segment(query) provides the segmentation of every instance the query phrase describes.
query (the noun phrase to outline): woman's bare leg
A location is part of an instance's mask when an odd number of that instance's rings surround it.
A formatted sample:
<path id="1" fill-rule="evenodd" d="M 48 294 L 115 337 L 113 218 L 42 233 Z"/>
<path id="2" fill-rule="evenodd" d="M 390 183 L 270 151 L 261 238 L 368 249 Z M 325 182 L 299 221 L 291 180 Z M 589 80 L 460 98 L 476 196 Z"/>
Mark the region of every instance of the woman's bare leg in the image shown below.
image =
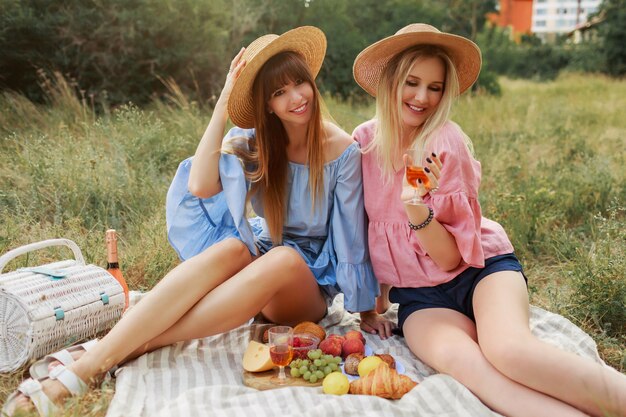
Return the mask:
<path id="1" fill-rule="evenodd" d="M 287 247 L 277 247 L 251 263 L 237 274 L 208 294 L 200 301 L 172 327 L 162 334 L 134 351 L 127 359 L 137 357 L 146 352 L 181 341 L 205 337 L 229 331 L 245 323 L 261 311 L 271 322 L 288 325 L 294 325 L 302 321 L 319 321 L 326 312 L 326 304 L 315 279 L 307 265 L 296 251 Z"/>
<path id="2" fill-rule="evenodd" d="M 568 405 L 551 397 L 533 390 L 508 378 L 491 365 L 486 359 L 476 341 L 476 329 L 474 324 L 469 318 L 455 311 L 441 308 L 420 310 L 410 315 L 404 324 L 403 329 L 408 346 L 416 356 L 439 372 L 450 375 L 470 390 L 484 403 L 497 412 L 510 417 L 543 416 L 547 417 L 560 416 L 584 416 L 583 413 Z"/>
<path id="3" fill-rule="evenodd" d="M 207 294 L 165 331 L 148 342 L 141 342 L 140 346 L 136 346 L 136 335 L 130 336 L 119 330 L 111 336 L 112 331 L 89 351 L 84 353 L 77 361 L 68 367 L 85 381 L 94 379 L 106 369 L 126 358 L 138 356 L 144 352 L 176 342 L 216 334 L 230 330 L 244 323 L 263 309 L 266 316 L 274 321 L 292 324 L 304 320 L 320 320 L 326 311 L 326 304 L 315 279 L 298 253 L 291 248 L 281 247 L 272 250 L 262 257 L 257 259 Z M 146 296 L 128 315 L 140 318 L 142 323 L 149 312 L 161 316 L 163 309 L 139 308 L 143 305 L 155 306 L 159 298 Z M 43 382 L 45 392 L 53 399 L 60 400 L 68 394 L 60 384 L 47 380 Z M 31 404 L 24 399 L 26 407 Z M 160 283 L 157 287 L 166 287 Z M 128 331 L 140 331 L 132 328 Z M 129 338 L 135 339 L 129 343 Z M 136 348 L 131 351 L 131 345 Z"/>
<path id="4" fill-rule="evenodd" d="M 563 401 L 593 415 L 601 415 L 626 416 L 626 376 L 594 362 L 541 341 L 532 335 L 529 326 L 529 306 L 526 286 L 520 272 L 502 271 L 491 275 L 483 279 L 476 287 L 473 301 L 480 347 L 489 361 L 501 372 L 519 383 Z"/>

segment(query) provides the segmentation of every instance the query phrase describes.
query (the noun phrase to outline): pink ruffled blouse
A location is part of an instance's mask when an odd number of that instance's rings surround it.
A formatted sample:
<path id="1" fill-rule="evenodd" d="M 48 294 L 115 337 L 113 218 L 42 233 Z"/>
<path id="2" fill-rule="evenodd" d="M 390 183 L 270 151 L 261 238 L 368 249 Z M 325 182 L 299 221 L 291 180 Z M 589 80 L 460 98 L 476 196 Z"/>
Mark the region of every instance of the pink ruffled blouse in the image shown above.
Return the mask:
<path id="1" fill-rule="evenodd" d="M 435 152 L 443 164 L 437 193 L 432 196 L 428 195 L 424 198 L 425 203 L 433 209 L 435 218 L 454 236 L 462 258 L 458 267 L 451 271 L 443 271 L 438 267 L 421 246 L 414 232 L 409 228 L 407 216 L 400 198 L 404 168 L 395 173 L 390 183 L 386 183 L 374 152 L 365 153 L 362 158 L 362 164 L 365 208 L 369 219 L 368 233 L 370 256 L 375 274 L 379 282 L 397 287 L 421 287 L 434 286 L 450 281 L 469 267 L 484 267 L 484 260 L 494 256 L 513 252 L 513 247 L 504 230 L 498 223 L 482 217 L 478 194 L 481 177 L 481 167 L 479 162 L 473 158 L 464 140 L 460 127 L 452 122 L 447 122 L 425 150 L 429 153 Z M 357 127 L 352 134 L 363 150 L 374 138 L 376 120 L 370 120 Z"/>

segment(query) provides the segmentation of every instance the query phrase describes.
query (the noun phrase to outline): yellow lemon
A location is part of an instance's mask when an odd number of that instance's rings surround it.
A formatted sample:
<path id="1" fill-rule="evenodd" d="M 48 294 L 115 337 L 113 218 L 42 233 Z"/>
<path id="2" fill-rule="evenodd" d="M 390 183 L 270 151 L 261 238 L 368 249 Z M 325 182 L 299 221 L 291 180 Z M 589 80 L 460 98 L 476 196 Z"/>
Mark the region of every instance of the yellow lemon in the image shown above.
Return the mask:
<path id="1" fill-rule="evenodd" d="M 360 361 L 358 365 L 358 373 L 361 378 L 365 377 L 370 372 L 376 368 L 382 361 L 382 359 L 376 356 L 368 356 Z"/>
<path id="2" fill-rule="evenodd" d="M 343 395 L 348 393 L 349 389 L 349 381 L 347 377 L 342 372 L 337 371 L 329 373 L 324 379 L 322 384 L 323 392 L 327 394 L 339 395 Z"/>

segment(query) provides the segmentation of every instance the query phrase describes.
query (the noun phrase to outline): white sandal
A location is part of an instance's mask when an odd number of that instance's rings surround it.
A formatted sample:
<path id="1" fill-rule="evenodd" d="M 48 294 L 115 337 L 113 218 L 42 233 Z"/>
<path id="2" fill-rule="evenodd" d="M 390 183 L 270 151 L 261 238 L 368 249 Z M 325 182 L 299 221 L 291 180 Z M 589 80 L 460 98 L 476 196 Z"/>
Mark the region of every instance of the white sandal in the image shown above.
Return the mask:
<path id="1" fill-rule="evenodd" d="M 2 409 L 2 416 L 11 416 L 15 411 L 14 407 L 19 395 L 22 394 L 30 399 L 41 416 L 47 417 L 57 412 L 58 408 L 43 391 L 41 382 L 47 378 L 40 380 L 29 378 L 22 382 L 18 387 L 16 391 L 9 396 Z M 84 394 L 89 388 L 87 384 L 74 373 L 62 365 L 58 365 L 50 373 L 49 379 L 57 380 L 66 387 L 72 396 L 76 396 Z"/>
<path id="2" fill-rule="evenodd" d="M 62 365 L 67 366 L 74 362 L 75 360 L 70 353 L 81 350 L 88 351 L 97 343 L 98 339 L 94 339 L 87 342 L 76 345 L 70 347 L 46 356 L 43 358 L 33 363 L 29 369 L 30 374 L 33 379 L 41 379 L 49 376 L 50 371 L 49 368 L 50 363 L 57 361 Z"/>

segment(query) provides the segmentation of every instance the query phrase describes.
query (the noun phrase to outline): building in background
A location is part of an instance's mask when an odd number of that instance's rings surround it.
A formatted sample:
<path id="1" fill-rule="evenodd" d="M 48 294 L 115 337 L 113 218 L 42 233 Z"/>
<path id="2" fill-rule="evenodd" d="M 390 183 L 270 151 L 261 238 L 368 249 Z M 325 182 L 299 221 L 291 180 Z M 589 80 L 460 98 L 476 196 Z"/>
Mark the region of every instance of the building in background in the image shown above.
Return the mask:
<path id="1" fill-rule="evenodd" d="M 599 14 L 592 17 L 587 21 L 579 24 L 571 31 L 567 35 L 569 42 L 576 44 L 580 43 L 584 43 L 593 42 L 598 40 L 598 28 L 601 23 L 605 20 L 605 13 L 601 12 Z"/>
<path id="2" fill-rule="evenodd" d="M 531 29 L 533 6 L 533 0 L 500 0 L 498 6 L 498 13 L 488 16 L 491 23 L 501 27 L 509 28 L 512 37 L 516 42 L 520 41 L 522 35 L 531 33 Z"/>
<path id="3" fill-rule="evenodd" d="M 598 23 L 596 18 L 590 22 L 590 16 L 598 11 L 602 0 L 499 0 L 497 13 L 492 13 L 487 16 L 491 24 L 510 29 L 511 38 L 518 43 L 522 36 L 528 34 L 533 34 L 545 41 L 551 42 L 561 35 L 567 35 L 571 37 L 574 32 L 584 31 Z M 576 35 L 576 39 L 582 39 L 580 35 Z"/>
<path id="4" fill-rule="evenodd" d="M 531 32 L 540 38 L 545 41 L 553 41 L 558 36 L 568 34 L 578 27 L 586 23 L 590 15 L 597 12 L 602 0 L 534 0 L 532 6 L 532 19 Z"/>

